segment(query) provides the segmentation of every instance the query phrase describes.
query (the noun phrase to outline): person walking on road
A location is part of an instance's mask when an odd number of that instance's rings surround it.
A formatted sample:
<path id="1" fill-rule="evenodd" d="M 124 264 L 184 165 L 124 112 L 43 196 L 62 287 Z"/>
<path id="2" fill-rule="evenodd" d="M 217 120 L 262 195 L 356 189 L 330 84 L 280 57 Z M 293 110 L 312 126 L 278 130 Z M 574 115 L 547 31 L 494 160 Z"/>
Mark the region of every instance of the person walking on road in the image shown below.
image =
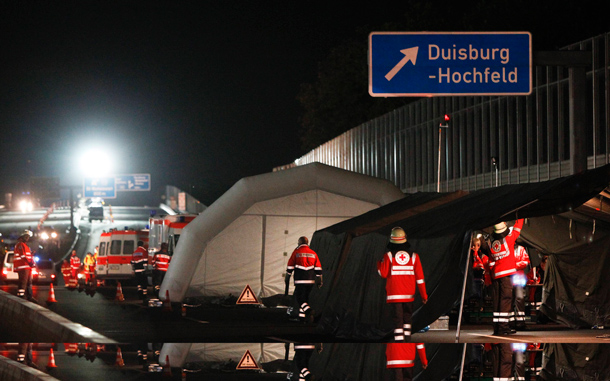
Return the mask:
<path id="1" fill-rule="evenodd" d="M 21 297 L 33 302 L 37 302 L 35 298 L 33 298 L 32 283 L 32 270 L 35 266 L 35 264 L 31 250 L 27 243 L 32 235 L 31 231 L 25 230 L 18 239 L 14 249 L 14 267 L 17 271 L 19 279 L 19 284 L 17 296 Z"/>
<path id="2" fill-rule="evenodd" d="M 153 291 L 156 298 L 159 298 L 160 287 L 163 281 L 165 275 L 168 269 L 171 258 L 168 252 L 168 243 L 162 243 L 159 251 L 155 253 L 152 260 L 153 270 L 152 283 L 153 281 Z"/>
<path id="3" fill-rule="evenodd" d="M 426 290 L 423 271 L 419 255 L 411 250 L 404 230 L 398 226 L 391 230 L 390 241 L 383 259 L 377 263 L 378 274 L 386 280 L 386 291 L 387 295 L 386 302 L 392 305 L 393 310 L 394 332 L 394 340 L 398 342 L 410 340 L 412 329 L 411 325 L 415 293 L 418 289 L 423 303 L 427 303 L 428 296 Z"/>
<path id="4" fill-rule="evenodd" d="M 147 296 L 148 281 L 146 274 L 146 267 L 148 264 L 148 253 L 147 249 L 143 245 L 143 241 L 137 241 L 138 246 L 132 255 L 131 263 L 134 271 L 137 284 L 137 288 L 140 298 L 145 300 Z"/>
<path id="5" fill-rule="evenodd" d="M 291 276 L 294 271 L 294 282 L 295 288 L 294 295 L 298 312 L 298 320 L 305 322 L 310 311 L 309 300 L 309 295 L 315 283 L 321 288 L 323 282 L 322 273 L 322 267 L 317 253 L 310 248 L 308 238 L 303 236 L 298 239 L 298 246 L 293 252 L 288 262 L 285 277 L 286 290 L 285 294 L 288 294 L 288 289 Z"/>

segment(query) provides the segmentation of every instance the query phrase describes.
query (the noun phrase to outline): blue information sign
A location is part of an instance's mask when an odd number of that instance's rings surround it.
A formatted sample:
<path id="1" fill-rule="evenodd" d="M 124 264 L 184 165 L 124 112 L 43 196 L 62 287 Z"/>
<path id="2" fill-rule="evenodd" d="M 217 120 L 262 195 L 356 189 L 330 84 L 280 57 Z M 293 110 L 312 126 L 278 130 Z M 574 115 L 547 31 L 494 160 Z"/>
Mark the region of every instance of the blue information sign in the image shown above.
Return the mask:
<path id="1" fill-rule="evenodd" d="M 411 96 L 492 95 L 529 95 L 532 89 L 532 59 L 531 34 L 527 32 L 447 32 L 443 33 L 429 32 L 374 32 L 369 35 L 369 94 L 375 97 Z"/>
<path id="2" fill-rule="evenodd" d="M 150 174 L 127 174 L 123 175 L 116 175 L 116 187 L 118 191 L 150 191 L 151 187 L 151 178 Z"/>
<path id="3" fill-rule="evenodd" d="M 97 197 L 109 199 L 116 198 L 115 176 L 110 177 L 84 178 L 84 198 L 92 198 Z"/>

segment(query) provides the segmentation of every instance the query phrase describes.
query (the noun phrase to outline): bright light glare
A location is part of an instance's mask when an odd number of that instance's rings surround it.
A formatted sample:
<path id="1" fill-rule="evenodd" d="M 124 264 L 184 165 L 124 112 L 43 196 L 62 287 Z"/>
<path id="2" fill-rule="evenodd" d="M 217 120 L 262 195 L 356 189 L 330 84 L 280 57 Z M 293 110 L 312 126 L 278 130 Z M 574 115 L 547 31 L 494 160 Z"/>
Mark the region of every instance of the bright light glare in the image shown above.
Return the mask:
<path id="1" fill-rule="evenodd" d="M 45 232 L 44 232 L 39 236 L 44 240 L 45 240 L 49 239 L 49 235 Z"/>
<path id="2" fill-rule="evenodd" d="M 29 212 L 33 210 L 33 205 L 31 201 L 26 200 L 22 200 L 21 202 L 20 200 L 19 206 L 20 210 L 25 213 L 25 212 Z"/>
<path id="3" fill-rule="evenodd" d="M 99 149 L 92 149 L 81 156 L 79 164 L 82 171 L 86 177 L 103 177 L 112 174 L 113 166 L 111 155 L 106 151 Z"/>

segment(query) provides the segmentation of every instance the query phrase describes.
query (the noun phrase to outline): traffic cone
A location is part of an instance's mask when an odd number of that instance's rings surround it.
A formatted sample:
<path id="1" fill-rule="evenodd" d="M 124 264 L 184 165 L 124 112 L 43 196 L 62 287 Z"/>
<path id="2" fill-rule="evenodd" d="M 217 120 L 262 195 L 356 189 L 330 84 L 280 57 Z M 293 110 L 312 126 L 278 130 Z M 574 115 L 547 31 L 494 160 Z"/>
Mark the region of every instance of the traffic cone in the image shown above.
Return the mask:
<path id="1" fill-rule="evenodd" d="M 181 313 L 182 317 L 186 317 L 186 313 L 187 311 L 186 306 L 183 302 L 181 308 Z"/>
<path id="2" fill-rule="evenodd" d="M 115 365 L 121 367 L 122 367 L 125 365 L 124 362 L 122 355 L 122 353 L 120 347 L 117 347 L 117 352 Z"/>
<path id="3" fill-rule="evenodd" d="M 170 356 L 166 355 L 166 360 L 165 364 L 163 368 L 163 376 L 166 377 L 172 377 L 172 373 L 170 364 L 169 357 Z"/>
<path id="4" fill-rule="evenodd" d="M 50 283 L 50 291 L 48 296 L 47 303 L 55 303 L 58 301 L 55 299 L 54 286 L 53 288 L 53 283 Z"/>
<path id="5" fill-rule="evenodd" d="M 48 368 L 46 369 L 55 368 L 56 368 L 55 360 L 54 355 L 53 348 L 50 348 L 50 352 L 48 362 L 46 367 Z"/>
<path id="6" fill-rule="evenodd" d="M 171 312 L 172 310 L 169 294 L 169 290 L 166 290 L 166 297 L 164 301 L 163 302 L 163 310 L 167 312 Z"/>
<path id="7" fill-rule="evenodd" d="M 181 378 L 182 381 L 184 381 L 188 378 L 187 377 L 185 369 L 182 369 Z"/>
<path id="8" fill-rule="evenodd" d="M 116 300 L 123 302 L 125 299 L 122 290 L 121 283 L 119 282 L 117 282 L 117 287 Z"/>

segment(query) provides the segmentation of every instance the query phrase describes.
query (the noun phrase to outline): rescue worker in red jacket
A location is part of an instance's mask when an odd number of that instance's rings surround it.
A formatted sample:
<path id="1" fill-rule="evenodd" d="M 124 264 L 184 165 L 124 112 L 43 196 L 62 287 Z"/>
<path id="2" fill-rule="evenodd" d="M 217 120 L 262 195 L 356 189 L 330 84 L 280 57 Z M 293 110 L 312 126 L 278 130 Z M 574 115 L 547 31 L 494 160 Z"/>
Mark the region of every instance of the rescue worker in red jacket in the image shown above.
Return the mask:
<path id="1" fill-rule="evenodd" d="M 146 299 L 147 294 L 148 282 L 145 270 L 148 263 L 148 253 L 147 249 L 143 245 L 143 241 L 138 241 L 137 244 L 138 246 L 132 255 L 131 262 L 132 267 L 135 274 L 135 278 L 137 283 L 137 290 L 139 295 L 141 299 Z"/>
<path id="2" fill-rule="evenodd" d="M 428 363 L 425 350 L 425 347 L 423 343 L 388 343 L 386 346 L 386 368 L 391 369 L 393 374 L 391 380 L 394 381 L 404 381 L 413 379 L 413 369 L 415 362 L 416 351 L 419 356 L 423 369 L 427 368 Z"/>
<path id="3" fill-rule="evenodd" d="M 298 246 L 293 252 L 288 262 L 287 266 L 285 279 L 286 287 L 286 295 L 292 273 L 294 272 L 294 282 L 295 288 L 294 295 L 298 312 L 298 317 L 300 321 L 305 322 L 310 311 L 309 300 L 309 295 L 315 283 L 321 288 L 323 282 L 322 267 L 318 255 L 308 246 L 308 237 L 300 237 L 298 240 Z"/>
<path id="4" fill-rule="evenodd" d="M 515 242 L 519 236 L 523 225 L 524 219 L 518 219 L 515 223 L 512 230 L 509 230 L 505 222 L 494 225 L 494 231 L 491 236 L 492 243 L 490 247 L 491 255 L 490 267 L 493 283 L 493 298 L 494 310 L 493 314 L 494 334 L 505 335 L 513 333 L 509 325 L 511 318 L 514 319 L 514 314 L 512 310 L 513 290 L 512 275 L 517 272 L 514 251 Z"/>
<path id="5" fill-rule="evenodd" d="M 424 275 L 420 259 L 418 254 L 410 250 L 410 245 L 407 241 L 406 234 L 402 228 L 394 227 L 391 232 L 388 248 L 383 260 L 377 263 L 378 274 L 387 280 L 386 284 L 387 302 L 393 307 L 394 333 L 394 340 L 398 342 L 410 340 L 413 305 L 416 289 L 418 289 L 424 305 L 428 298 L 425 286 Z"/>
<path id="6" fill-rule="evenodd" d="M 66 287 L 70 286 L 71 274 L 71 268 L 70 263 L 67 259 L 63 261 L 61 268 L 61 272 L 64 280 L 65 286 Z"/>
<path id="7" fill-rule="evenodd" d="M 158 299 L 161 285 L 168 268 L 171 258 L 168 252 L 168 243 L 162 243 L 159 251 L 155 253 L 152 260 L 153 270 L 152 283 L 153 281 L 153 292 Z"/>
<path id="8" fill-rule="evenodd" d="M 24 298 L 33 302 L 37 302 L 35 298 L 33 298 L 32 285 L 32 270 L 35 266 L 35 264 L 31 250 L 27 244 L 32 234 L 29 230 L 25 230 L 20 237 L 19 237 L 14 249 L 14 256 L 13 265 L 18 274 L 19 279 L 19 283 L 17 296 Z"/>
<path id="9" fill-rule="evenodd" d="M 526 272 L 528 272 L 530 263 L 529 256 L 525 247 L 521 245 L 515 245 L 515 256 L 517 272 L 513 276 L 513 285 L 514 289 L 513 298 L 513 305 L 515 316 L 514 322 L 515 322 L 515 330 L 526 330 L 525 317 L 525 286 L 527 283 L 527 277 Z"/>
<path id="10" fill-rule="evenodd" d="M 76 250 L 72 250 L 72 253 L 70 259 L 70 266 L 71 272 L 70 283 L 69 283 L 71 288 L 76 288 L 78 285 L 78 274 L 80 270 L 81 264 L 80 258 L 76 255 Z"/>
<path id="11" fill-rule="evenodd" d="M 472 268 L 475 281 L 475 289 L 482 305 L 484 299 L 488 294 L 488 289 L 491 284 L 491 278 L 488 264 L 489 262 L 489 252 L 487 246 L 482 244 L 486 241 L 479 237 L 475 237 L 472 241 L 471 251 L 471 255 L 473 259 L 473 264 Z"/>
<path id="12" fill-rule="evenodd" d="M 77 276 L 81 266 L 81 262 L 79 257 L 77 255 L 76 250 L 72 250 L 70 261 L 71 275 L 72 279 L 77 279 Z"/>

